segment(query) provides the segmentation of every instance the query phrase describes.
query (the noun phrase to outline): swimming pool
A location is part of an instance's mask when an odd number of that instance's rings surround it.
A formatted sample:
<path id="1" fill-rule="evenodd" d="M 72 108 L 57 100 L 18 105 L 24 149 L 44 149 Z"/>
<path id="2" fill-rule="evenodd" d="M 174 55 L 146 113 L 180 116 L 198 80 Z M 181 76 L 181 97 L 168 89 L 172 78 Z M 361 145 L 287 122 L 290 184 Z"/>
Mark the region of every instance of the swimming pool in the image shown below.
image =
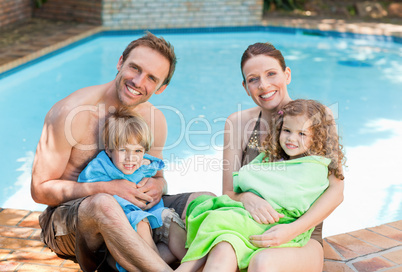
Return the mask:
<path id="1" fill-rule="evenodd" d="M 310 98 L 319 100 L 332 108 L 337 119 L 347 158 L 345 201 L 326 221 L 325 236 L 402 219 L 402 187 L 401 178 L 398 174 L 398 157 L 402 150 L 400 143 L 402 139 L 402 51 L 401 44 L 368 39 L 332 38 L 291 33 L 275 33 L 263 31 L 242 32 L 195 33 L 189 34 L 164 34 L 163 36 L 174 45 L 179 61 L 171 84 L 164 93 L 155 96 L 150 100 L 166 114 L 169 131 L 164 157 L 168 164 L 166 175 L 171 193 L 186 191 L 206 190 L 221 194 L 221 161 L 224 121 L 231 112 L 255 106 L 242 87 L 239 64 L 241 55 L 249 44 L 259 41 L 270 41 L 282 51 L 292 72 L 292 83 L 288 86 L 291 98 Z M 0 112 L 3 117 L 0 121 L 3 155 L 0 159 L 0 170 L 3 175 L 0 181 L 0 207 L 41 210 L 44 206 L 33 204 L 29 194 L 30 172 L 36 145 L 39 139 L 45 114 L 54 103 L 75 90 L 86 86 L 104 83 L 113 79 L 116 73 L 116 63 L 125 46 L 139 35 L 114 35 L 109 33 L 89 40 L 77 46 L 0 78 Z"/>

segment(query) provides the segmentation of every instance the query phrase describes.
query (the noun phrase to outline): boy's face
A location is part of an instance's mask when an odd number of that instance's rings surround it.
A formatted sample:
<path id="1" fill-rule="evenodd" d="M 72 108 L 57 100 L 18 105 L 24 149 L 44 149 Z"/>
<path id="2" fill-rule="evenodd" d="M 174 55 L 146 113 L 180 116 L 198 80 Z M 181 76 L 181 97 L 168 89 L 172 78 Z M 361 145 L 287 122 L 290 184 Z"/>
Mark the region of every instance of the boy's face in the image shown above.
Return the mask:
<path id="1" fill-rule="evenodd" d="M 304 115 L 300 116 L 285 116 L 284 119 L 279 141 L 282 148 L 289 157 L 293 159 L 303 156 L 309 149 L 312 143 L 312 132 L 310 128 L 312 124 L 310 120 Z"/>
<path id="2" fill-rule="evenodd" d="M 133 174 L 142 164 L 145 151 L 145 148 L 137 143 L 129 144 L 125 146 L 121 147 L 117 147 L 113 150 L 106 149 L 107 154 L 110 156 L 113 163 L 120 171 L 127 175 Z"/>

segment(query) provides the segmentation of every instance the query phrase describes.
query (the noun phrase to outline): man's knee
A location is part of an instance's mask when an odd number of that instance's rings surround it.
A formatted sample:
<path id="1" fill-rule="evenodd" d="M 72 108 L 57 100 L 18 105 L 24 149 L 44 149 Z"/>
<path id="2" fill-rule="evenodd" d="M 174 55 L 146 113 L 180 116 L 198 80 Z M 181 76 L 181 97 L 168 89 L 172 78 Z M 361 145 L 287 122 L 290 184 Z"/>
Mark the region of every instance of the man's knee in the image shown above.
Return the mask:
<path id="1" fill-rule="evenodd" d="M 188 203 L 189 203 L 196 198 L 202 195 L 204 195 L 217 196 L 214 193 L 206 191 L 203 191 L 199 192 L 195 192 L 191 193 L 187 202 Z"/>
<path id="2" fill-rule="evenodd" d="M 99 223 L 107 224 L 107 222 L 112 222 L 119 219 L 124 212 L 122 210 L 120 206 L 114 197 L 108 194 L 101 193 L 89 197 L 84 200 L 81 204 L 79 208 L 78 215 L 79 222 L 88 222 L 90 225 L 93 220 Z"/>
<path id="3" fill-rule="evenodd" d="M 202 195 L 208 195 L 213 196 L 215 197 L 216 195 L 214 193 L 206 191 L 202 191 L 200 192 L 195 192 L 191 193 L 186 203 L 185 207 L 181 216 L 181 219 L 185 220 L 187 208 L 190 202 L 197 198 L 198 197 Z"/>

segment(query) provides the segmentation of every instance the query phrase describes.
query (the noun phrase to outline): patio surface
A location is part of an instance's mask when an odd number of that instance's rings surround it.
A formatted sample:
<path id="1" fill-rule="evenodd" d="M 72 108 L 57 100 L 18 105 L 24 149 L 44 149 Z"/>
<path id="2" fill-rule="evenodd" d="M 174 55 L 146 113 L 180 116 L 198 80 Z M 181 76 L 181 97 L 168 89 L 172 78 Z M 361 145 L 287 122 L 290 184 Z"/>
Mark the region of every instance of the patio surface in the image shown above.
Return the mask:
<path id="1" fill-rule="evenodd" d="M 365 272 L 384 271 L 393 272 L 402 271 L 402 220 L 395 222 L 338 235 L 331 236 L 324 239 L 324 244 L 325 262 L 323 271 L 330 272 L 338 272 L 343 271 L 347 272 L 358 271 Z M 66 272 L 81 271 L 77 263 L 59 258 L 46 246 L 40 240 L 40 228 L 38 222 L 38 217 L 41 212 L 34 212 L 26 210 L 6 209 L 0 209 L 0 271 L 4 272 L 13 271 L 24 272 L 31 271 L 52 272 L 57 271 Z"/>
<path id="2" fill-rule="evenodd" d="M 325 263 L 323 271 L 331 272 L 348 271 L 374 272 L 375 271 L 402 272 L 402 220 L 368 228 L 324 238 Z M 40 229 L 38 223 L 38 216 L 40 212 L 26 210 L 4 209 L 0 208 L 0 272 L 17 271 L 39 271 L 43 272 L 52 271 L 81 271 L 76 263 L 69 260 L 60 259 L 47 247 L 40 241 Z M 21 27 L 0 32 L 0 74 L 66 46 L 74 42 L 104 30 L 102 27 L 82 24 L 62 22 L 54 22 L 35 19 Z M 334 30 L 345 32 L 402 37 L 402 26 L 398 24 L 367 22 L 360 21 L 348 22 L 338 19 L 312 19 L 288 18 L 271 18 L 263 21 L 263 25 L 295 27 L 309 29 Z"/>
<path id="3" fill-rule="evenodd" d="M 0 30 L 0 74 L 7 71 L 52 52 L 56 50 L 106 29 L 100 26 L 74 23 L 74 22 L 51 21 L 42 19 L 33 19 L 21 25 Z M 282 17 L 272 17 L 263 20 L 261 24 L 271 26 L 281 26 L 297 28 L 314 29 L 318 29 L 324 31 L 333 31 L 346 32 L 358 34 L 364 34 L 390 36 L 402 39 L 402 19 L 399 19 L 392 23 L 387 22 L 357 21 L 348 21 L 341 19 L 319 19 L 309 18 L 309 19 L 293 17 L 288 18 Z"/>

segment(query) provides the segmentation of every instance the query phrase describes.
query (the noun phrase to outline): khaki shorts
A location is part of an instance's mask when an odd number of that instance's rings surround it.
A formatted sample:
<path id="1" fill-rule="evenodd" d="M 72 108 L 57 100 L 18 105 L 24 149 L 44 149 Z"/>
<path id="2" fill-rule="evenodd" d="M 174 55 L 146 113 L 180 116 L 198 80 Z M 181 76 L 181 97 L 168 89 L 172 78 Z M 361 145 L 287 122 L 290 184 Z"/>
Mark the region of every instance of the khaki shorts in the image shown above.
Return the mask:
<path id="1" fill-rule="evenodd" d="M 39 223 L 42 229 L 41 236 L 42 241 L 58 255 L 65 258 L 75 258 L 75 235 L 77 223 L 79 206 L 85 198 L 75 199 L 55 207 L 48 206 L 45 210 L 39 217 Z"/>
<path id="2" fill-rule="evenodd" d="M 75 260 L 76 229 L 78 217 L 78 209 L 80 204 L 86 197 L 70 201 L 55 207 L 48 206 L 45 210 L 39 217 L 39 223 L 42 229 L 41 237 L 42 241 L 58 255 L 61 257 Z M 162 217 L 164 224 L 162 227 L 153 230 L 153 236 L 155 243 L 161 242 L 168 243 L 168 237 L 170 224 L 173 220 L 183 228 L 185 228 L 184 224 L 179 215 L 174 211 L 177 210 L 183 213 L 186 202 L 191 193 L 185 193 L 183 194 L 163 196 L 166 207 L 170 208 L 163 212 Z M 105 252 L 99 253 L 104 256 Z"/>

